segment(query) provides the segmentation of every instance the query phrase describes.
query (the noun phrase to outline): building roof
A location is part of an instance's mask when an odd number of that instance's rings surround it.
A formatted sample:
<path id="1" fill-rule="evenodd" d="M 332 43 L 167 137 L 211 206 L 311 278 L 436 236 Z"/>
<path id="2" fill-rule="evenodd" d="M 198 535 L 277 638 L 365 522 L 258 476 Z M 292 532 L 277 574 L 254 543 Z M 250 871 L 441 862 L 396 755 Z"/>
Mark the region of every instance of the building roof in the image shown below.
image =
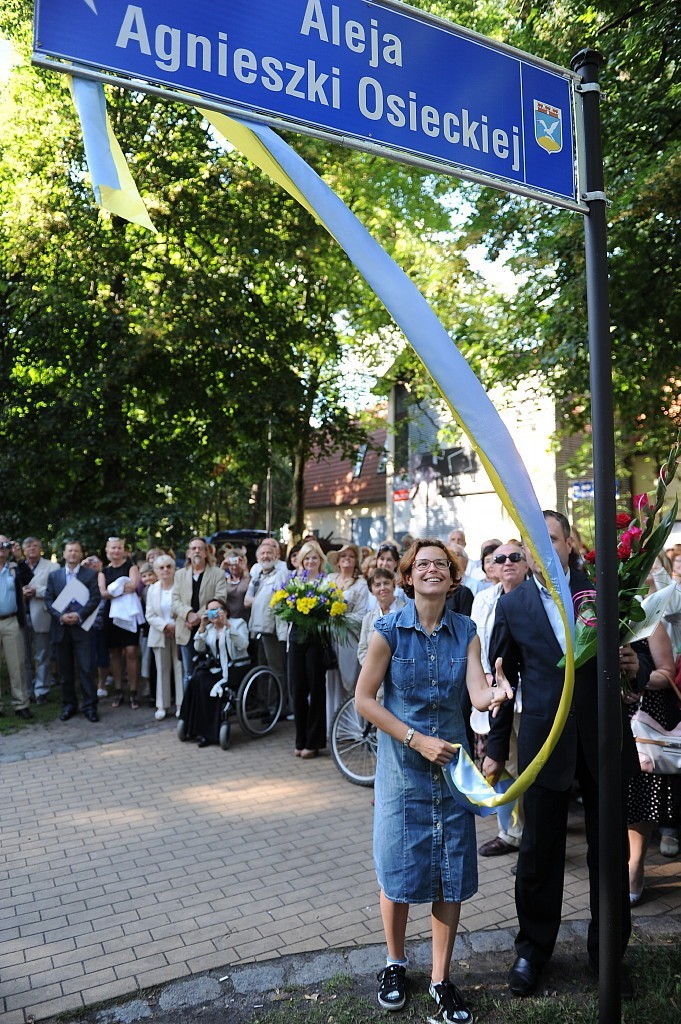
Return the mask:
<path id="1" fill-rule="evenodd" d="M 385 460 L 384 446 L 387 432 L 384 427 L 370 433 L 370 445 L 380 448 L 377 451 L 368 446 L 359 466 L 361 451 L 356 460 L 345 459 L 338 453 L 328 458 L 308 461 L 305 468 L 305 507 L 309 509 L 373 503 L 384 503 L 386 498 L 386 471 L 379 471 Z"/>

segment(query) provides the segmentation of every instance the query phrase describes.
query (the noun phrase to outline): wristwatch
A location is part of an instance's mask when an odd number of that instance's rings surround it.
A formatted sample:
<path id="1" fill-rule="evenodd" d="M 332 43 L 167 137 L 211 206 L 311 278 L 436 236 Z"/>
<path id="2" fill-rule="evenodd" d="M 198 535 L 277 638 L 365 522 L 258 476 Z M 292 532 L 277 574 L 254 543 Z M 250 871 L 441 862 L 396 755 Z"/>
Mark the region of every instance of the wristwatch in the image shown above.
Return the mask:
<path id="1" fill-rule="evenodd" d="M 403 743 L 404 747 L 410 747 L 411 741 L 415 733 L 415 729 L 412 727 L 410 727 L 407 732 L 404 738 Z"/>

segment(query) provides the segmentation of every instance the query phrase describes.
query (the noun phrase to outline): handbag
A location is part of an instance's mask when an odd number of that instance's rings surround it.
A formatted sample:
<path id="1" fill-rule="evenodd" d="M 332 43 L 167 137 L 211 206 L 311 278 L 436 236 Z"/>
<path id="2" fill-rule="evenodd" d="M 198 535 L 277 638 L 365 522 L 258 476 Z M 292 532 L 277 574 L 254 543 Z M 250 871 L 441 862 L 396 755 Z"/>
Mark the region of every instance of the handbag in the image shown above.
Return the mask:
<path id="1" fill-rule="evenodd" d="M 334 670 L 339 668 L 337 656 L 331 641 L 326 638 L 322 640 L 322 654 L 323 666 L 325 670 Z"/>
<path id="2" fill-rule="evenodd" d="M 655 719 L 640 709 L 631 718 L 631 728 L 636 742 L 642 771 L 658 774 L 681 774 L 681 723 L 672 730 L 664 730 Z"/>

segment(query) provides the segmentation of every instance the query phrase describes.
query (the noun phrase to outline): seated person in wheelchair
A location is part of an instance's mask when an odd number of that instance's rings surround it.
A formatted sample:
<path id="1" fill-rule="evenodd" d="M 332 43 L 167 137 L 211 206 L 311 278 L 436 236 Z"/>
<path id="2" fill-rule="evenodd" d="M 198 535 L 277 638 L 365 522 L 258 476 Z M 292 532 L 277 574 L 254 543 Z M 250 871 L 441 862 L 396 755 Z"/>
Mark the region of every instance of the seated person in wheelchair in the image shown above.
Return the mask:
<path id="1" fill-rule="evenodd" d="M 199 748 L 218 742 L 223 703 L 220 699 L 227 688 L 236 691 L 249 666 L 248 655 L 248 628 L 244 619 L 228 619 L 226 602 L 221 598 L 213 598 L 208 602 L 197 632 L 194 638 L 194 646 L 197 656 L 194 670 L 185 694 L 180 715 L 185 724 L 187 736 L 198 739 Z"/>

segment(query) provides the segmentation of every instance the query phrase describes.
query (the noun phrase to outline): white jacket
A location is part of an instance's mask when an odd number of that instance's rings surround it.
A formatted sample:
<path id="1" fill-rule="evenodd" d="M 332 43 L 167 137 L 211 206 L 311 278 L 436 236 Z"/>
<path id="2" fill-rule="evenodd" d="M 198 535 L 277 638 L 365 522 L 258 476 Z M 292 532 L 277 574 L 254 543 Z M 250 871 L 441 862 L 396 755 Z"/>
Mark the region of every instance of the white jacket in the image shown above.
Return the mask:
<path id="1" fill-rule="evenodd" d="M 230 619 L 224 629 L 220 633 L 213 624 L 209 623 L 204 633 L 198 632 L 194 638 L 194 647 L 197 652 L 201 653 L 207 650 L 215 657 L 219 659 L 223 677 L 218 681 L 226 683 L 228 679 L 230 663 L 243 659 L 247 656 L 249 638 L 248 627 L 244 619 Z"/>
<path id="2" fill-rule="evenodd" d="M 164 631 L 167 621 L 162 614 L 161 606 L 162 588 L 161 582 L 157 581 L 148 588 L 146 600 L 146 619 L 149 624 L 148 647 L 153 648 L 164 648 L 166 644 L 166 636 Z M 172 587 L 170 593 L 172 600 Z M 175 618 L 173 614 L 172 621 Z"/>

